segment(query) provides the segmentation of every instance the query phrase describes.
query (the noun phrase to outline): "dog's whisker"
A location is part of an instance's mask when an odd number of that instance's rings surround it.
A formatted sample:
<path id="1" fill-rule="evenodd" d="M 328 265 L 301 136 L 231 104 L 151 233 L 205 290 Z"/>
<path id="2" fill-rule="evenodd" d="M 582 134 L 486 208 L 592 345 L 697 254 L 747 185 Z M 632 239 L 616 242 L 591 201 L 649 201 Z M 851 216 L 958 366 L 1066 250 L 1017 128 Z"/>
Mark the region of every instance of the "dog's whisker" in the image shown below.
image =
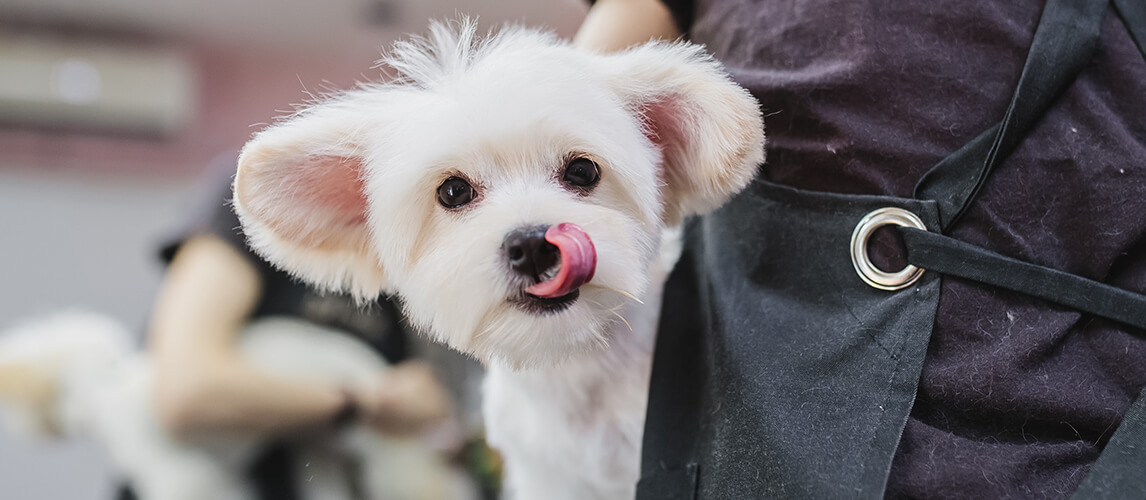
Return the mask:
<path id="1" fill-rule="evenodd" d="M 620 319 L 628 327 L 630 331 L 634 331 L 632 327 L 626 319 L 619 313 L 615 311 L 609 311 L 611 312 Z"/>
<path id="2" fill-rule="evenodd" d="M 591 340 L 595 347 L 593 348 L 597 351 L 607 350 L 610 346 L 609 339 L 603 336 L 594 336 Z"/>
<path id="3" fill-rule="evenodd" d="M 604 289 L 612 291 L 631 299 L 639 304 L 644 305 L 644 302 L 639 299 L 631 293 L 616 288 L 597 284 L 589 283 L 583 286 L 590 286 Z"/>
<path id="4" fill-rule="evenodd" d="M 622 310 L 626 306 L 623 303 L 612 307 L 607 307 L 603 304 L 597 301 L 585 298 L 586 302 L 594 306 L 614 314 L 618 311 Z"/>
<path id="5" fill-rule="evenodd" d="M 610 343 L 608 339 L 604 338 L 599 338 L 595 341 L 598 345 L 600 350 L 605 350 L 609 349 L 610 345 Z"/>
<path id="6" fill-rule="evenodd" d="M 634 331 L 631 325 L 618 311 L 623 308 L 623 305 L 624 304 L 610 308 L 605 308 L 605 310 L 612 314 L 616 316 L 628 327 L 630 331 Z M 595 306 L 604 308 L 604 306 L 598 302 L 586 299 L 586 301 L 590 303 Z M 607 348 L 607 342 L 603 344 L 601 344 Z"/>
<path id="7" fill-rule="evenodd" d="M 625 304 L 620 304 L 612 307 L 606 308 L 603 305 L 594 303 L 599 307 L 603 308 L 610 313 L 615 314 L 619 314 L 619 311 L 625 310 Z"/>

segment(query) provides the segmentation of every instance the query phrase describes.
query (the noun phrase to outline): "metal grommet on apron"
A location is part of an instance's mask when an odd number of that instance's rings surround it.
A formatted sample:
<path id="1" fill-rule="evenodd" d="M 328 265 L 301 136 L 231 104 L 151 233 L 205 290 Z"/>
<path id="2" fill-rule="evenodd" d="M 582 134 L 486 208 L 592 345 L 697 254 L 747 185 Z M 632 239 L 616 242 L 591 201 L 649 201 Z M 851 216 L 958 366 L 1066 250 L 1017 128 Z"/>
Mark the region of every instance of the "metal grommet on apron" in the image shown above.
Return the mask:
<path id="1" fill-rule="evenodd" d="M 914 198 L 812 192 L 757 180 L 720 210 L 685 225 L 685 252 L 666 285 L 654 359 L 637 498 L 643 500 L 758 498 L 883 498 L 894 455 L 912 407 L 937 308 L 941 276 L 954 276 L 1037 297 L 1146 330 L 1146 297 L 1073 275 L 1009 258 L 943 235 L 962 215 L 996 165 L 1003 161 L 1090 61 L 1109 0 L 1048 0 L 1004 118 L 930 169 L 917 186 Z M 1075 496 L 1081 498 L 1132 498 L 1146 489 L 1146 398 L 1138 398 Z M 865 241 L 876 225 L 900 225 L 911 271 L 881 276 L 867 258 Z M 1146 1 L 1112 0 L 1141 50 L 1146 54 Z"/>
<path id="2" fill-rule="evenodd" d="M 869 213 L 857 224 L 852 236 L 850 245 L 851 261 L 859 277 L 871 287 L 883 290 L 893 291 L 905 288 L 916 282 L 925 270 L 910 264 L 896 272 L 887 272 L 880 269 L 872 263 L 867 251 L 868 242 L 875 230 L 888 225 L 893 225 L 927 231 L 926 227 L 918 216 L 906 210 L 895 207 L 885 207 Z"/>

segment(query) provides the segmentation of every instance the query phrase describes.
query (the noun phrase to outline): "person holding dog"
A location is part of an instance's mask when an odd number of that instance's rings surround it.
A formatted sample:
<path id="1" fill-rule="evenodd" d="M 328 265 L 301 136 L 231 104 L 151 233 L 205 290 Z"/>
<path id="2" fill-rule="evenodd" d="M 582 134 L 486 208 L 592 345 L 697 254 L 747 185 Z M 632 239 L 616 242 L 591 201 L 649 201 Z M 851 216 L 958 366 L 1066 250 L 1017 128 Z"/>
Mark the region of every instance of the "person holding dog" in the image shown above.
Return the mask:
<path id="1" fill-rule="evenodd" d="M 274 438 L 292 433 L 313 431 L 361 418 L 387 434 L 410 434 L 442 423 L 453 414 L 448 394 L 429 364 L 408 358 L 408 332 L 397 305 L 385 296 L 366 306 L 345 295 L 320 293 L 296 281 L 251 253 L 229 204 L 230 179 L 234 171 L 234 154 L 222 156 L 206 173 L 210 196 L 188 229 L 161 251 L 168 268 L 151 317 L 148 347 L 156 365 L 155 404 L 162 421 L 174 435 L 229 434 Z M 354 393 L 345 388 L 287 379 L 263 371 L 241 357 L 235 347 L 239 331 L 251 320 L 268 316 L 288 316 L 341 330 L 364 341 L 394 365 L 377 393 Z M 293 485 L 295 469 L 288 446 L 274 446 L 259 460 L 251 473 L 261 499 L 288 500 L 300 498 Z M 120 498 L 132 498 L 129 489 Z"/>
<path id="2" fill-rule="evenodd" d="M 1146 313 L 1146 220 L 1142 189 L 1146 164 L 1146 3 L 1130 1 L 921 2 L 600 0 L 593 6 L 574 42 L 591 50 L 616 50 L 653 38 L 687 37 L 707 48 L 759 101 L 768 123 L 769 156 L 752 185 L 721 210 L 686 224 L 686 249 L 667 288 L 653 371 L 638 499 L 741 498 L 919 498 L 1140 497 L 1146 488 L 1142 450 L 1146 440 Z"/>

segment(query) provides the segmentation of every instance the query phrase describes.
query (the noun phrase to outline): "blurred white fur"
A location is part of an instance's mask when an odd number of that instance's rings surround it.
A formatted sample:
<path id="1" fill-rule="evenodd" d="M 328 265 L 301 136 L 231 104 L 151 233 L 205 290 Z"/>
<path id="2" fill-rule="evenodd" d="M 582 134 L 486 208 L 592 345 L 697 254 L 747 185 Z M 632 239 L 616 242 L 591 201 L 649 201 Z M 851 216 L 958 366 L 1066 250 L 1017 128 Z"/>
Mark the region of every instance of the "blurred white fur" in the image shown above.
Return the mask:
<path id="1" fill-rule="evenodd" d="M 368 297 L 385 290 L 400 296 L 408 317 L 430 336 L 488 364 L 484 405 L 489 441 L 505 455 L 510 493 L 520 500 L 630 499 L 634 496 L 652 350 L 663 282 L 675 259 L 674 244 L 666 249 L 663 234 L 687 216 L 716 208 L 747 184 L 763 159 L 763 122 L 755 99 L 731 81 L 703 48 L 683 43 L 647 43 L 613 55 L 578 50 L 548 34 L 514 27 L 480 40 L 472 22 L 433 25 L 427 38 L 399 43 L 384 63 L 399 72 L 396 82 L 366 86 L 321 100 L 256 135 L 243 151 L 235 184 L 236 209 L 253 246 L 270 261 L 311 283 Z M 569 309 L 541 314 L 518 306 L 523 286 L 509 270 L 501 248 L 506 235 L 519 227 L 567 223 L 583 226 L 597 248 L 596 274 Z M 600 182 L 587 195 L 561 185 L 561 171 L 572 156 L 590 158 L 601 167 Z M 474 200 L 460 209 L 445 209 L 436 202 L 436 188 L 451 175 L 466 178 L 478 191 Z"/>
<path id="2" fill-rule="evenodd" d="M 142 500 L 246 500 L 255 498 L 245 474 L 261 442 L 235 435 L 180 440 L 164 430 L 150 402 L 152 377 L 148 358 L 130 347 L 129 335 L 118 322 L 101 314 L 74 311 L 26 322 L 0 335 L 0 404 L 18 432 L 50 437 L 85 438 L 99 442 Z M 322 500 L 353 499 L 338 461 L 347 456 L 358 458 L 362 466 L 364 488 L 370 500 L 407 499 L 458 499 L 457 480 L 429 447 L 415 439 L 387 437 L 357 424 L 335 433 L 317 433 L 297 438 L 298 462 L 307 466 L 298 471 L 303 498 Z M 251 324 L 240 335 L 240 352 L 260 367 L 282 375 L 360 388 L 377 382 L 379 373 L 387 369 L 386 363 L 365 345 L 342 333 L 294 319 L 268 318 Z M 30 393 L 20 390 L 26 386 L 34 387 L 45 381 L 49 390 Z"/>

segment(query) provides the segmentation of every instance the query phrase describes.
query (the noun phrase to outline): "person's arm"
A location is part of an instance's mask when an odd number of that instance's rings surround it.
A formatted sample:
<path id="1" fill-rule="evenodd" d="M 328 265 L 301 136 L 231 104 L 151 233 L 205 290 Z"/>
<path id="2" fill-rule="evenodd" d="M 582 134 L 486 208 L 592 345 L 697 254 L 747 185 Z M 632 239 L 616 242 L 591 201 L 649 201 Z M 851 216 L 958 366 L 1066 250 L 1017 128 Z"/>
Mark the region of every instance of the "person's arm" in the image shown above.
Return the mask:
<path id="1" fill-rule="evenodd" d="M 681 34 L 668 8 L 658 0 L 598 0 L 590 10 L 574 38 L 574 45 L 581 48 L 607 52 L 621 50 L 630 46 L 654 39 L 675 39 Z"/>
<path id="2" fill-rule="evenodd" d="M 319 424 L 332 418 L 345 404 L 345 397 L 338 388 L 285 379 L 263 372 L 240 358 L 235 348 L 236 336 L 248 320 L 262 291 L 257 271 L 248 260 L 228 243 L 218 237 L 202 235 L 192 237 L 181 246 L 171 262 L 153 310 L 149 335 L 149 348 L 155 368 L 154 400 L 160 417 L 167 428 L 178 434 L 189 434 L 201 431 L 239 432 L 267 435 Z"/>
<path id="3" fill-rule="evenodd" d="M 350 394 L 343 388 L 282 377 L 264 371 L 244 360 L 235 348 L 236 337 L 248 320 L 262 292 L 259 275 L 248 259 L 227 242 L 216 236 L 204 235 L 192 237 L 181 245 L 171 262 L 153 311 L 148 342 L 155 370 L 154 402 L 164 426 L 180 436 L 204 432 L 240 433 L 266 436 L 331 423 L 352 398 L 359 418 L 384 432 L 405 434 L 439 422 L 450 415 L 450 404 L 445 392 L 429 367 L 419 362 L 400 363 L 386 373 L 378 374 L 385 379 L 375 392 Z"/>

